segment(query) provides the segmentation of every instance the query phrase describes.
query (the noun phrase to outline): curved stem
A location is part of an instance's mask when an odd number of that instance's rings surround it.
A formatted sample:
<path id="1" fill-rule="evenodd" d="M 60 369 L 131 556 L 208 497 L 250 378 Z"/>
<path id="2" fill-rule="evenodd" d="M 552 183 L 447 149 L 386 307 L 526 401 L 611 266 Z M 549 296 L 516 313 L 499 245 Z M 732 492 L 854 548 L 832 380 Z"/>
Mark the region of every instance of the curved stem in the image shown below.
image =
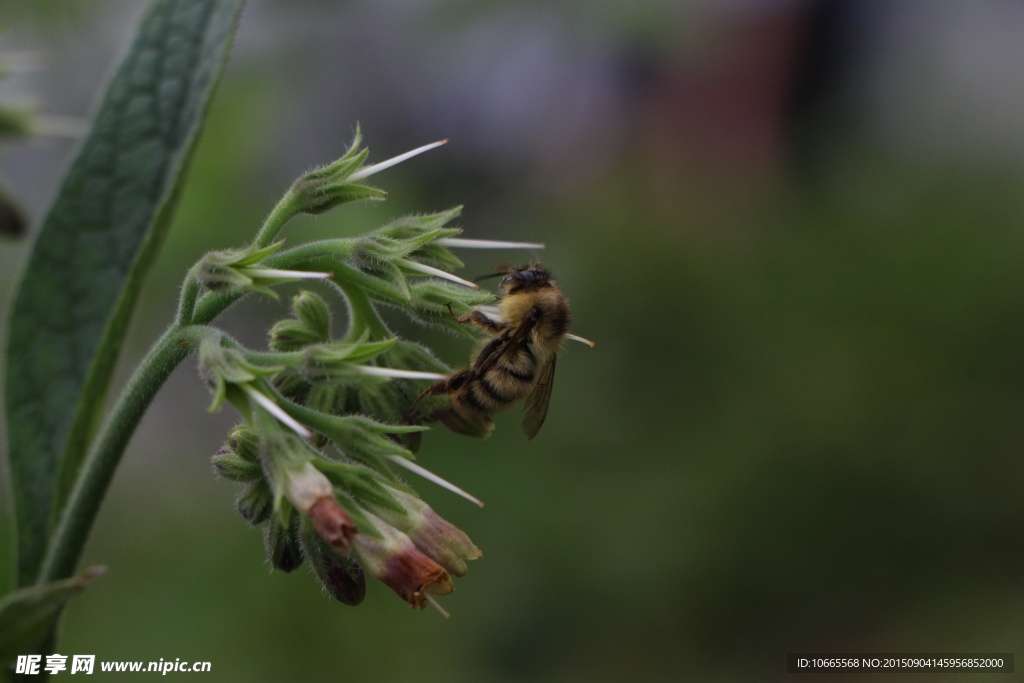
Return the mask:
<path id="1" fill-rule="evenodd" d="M 196 303 L 201 287 L 197 276 L 198 270 L 198 263 L 189 270 L 183 283 L 176 320 L 178 325 L 186 325 L 191 324 L 194 315 Z"/>
<path id="2" fill-rule="evenodd" d="M 211 333 L 221 334 L 210 328 L 174 324 L 152 347 L 123 390 L 110 416 L 81 466 L 70 494 L 50 538 L 37 583 L 42 583 L 67 577 L 73 574 L 99 508 L 130 438 L 156 393 L 174 369 Z"/>
<path id="3" fill-rule="evenodd" d="M 371 339 L 386 339 L 393 336 L 379 316 L 371 302 L 362 289 L 344 281 L 334 281 L 344 294 L 348 303 L 350 311 L 350 328 L 343 339 L 343 343 L 350 343 L 355 341 L 362 335 L 364 330 L 369 330 Z"/>
<path id="4" fill-rule="evenodd" d="M 296 197 L 291 189 L 283 195 L 283 196 L 268 216 L 254 240 L 254 244 L 261 248 L 269 246 L 286 223 L 292 218 L 299 213 Z"/>

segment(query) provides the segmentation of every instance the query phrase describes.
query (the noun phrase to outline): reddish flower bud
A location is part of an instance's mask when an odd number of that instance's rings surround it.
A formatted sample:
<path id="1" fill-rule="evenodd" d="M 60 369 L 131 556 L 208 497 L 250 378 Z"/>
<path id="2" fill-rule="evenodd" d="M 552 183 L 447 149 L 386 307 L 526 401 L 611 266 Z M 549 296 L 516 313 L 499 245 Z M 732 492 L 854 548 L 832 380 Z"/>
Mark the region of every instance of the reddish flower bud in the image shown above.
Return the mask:
<path id="1" fill-rule="evenodd" d="M 306 513 L 312 520 L 320 537 L 337 552 L 346 556 L 351 550 L 351 539 L 356 536 L 358 529 L 349 514 L 339 507 L 332 494 L 317 499 Z"/>
<path id="2" fill-rule="evenodd" d="M 387 490 L 405 509 L 405 514 L 377 505 L 371 505 L 373 512 L 390 524 L 407 535 L 419 550 L 442 566 L 454 576 L 464 576 L 468 570 L 465 561 L 482 557 L 482 552 L 476 547 L 465 533 L 440 516 L 419 498 L 388 486 Z"/>
<path id="3" fill-rule="evenodd" d="M 424 609 L 428 603 L 427 595 L 445 595 L 451 593 L 454 589 L 450 575 L 445 569 L 418 549 L 408 536 L 371 514 L 366 514 L 382 537 L 372 536 L 366 533 L 359 533 L 352 541 L 361 565 L 372 575 L 386 584 L 414 608 Z"/>

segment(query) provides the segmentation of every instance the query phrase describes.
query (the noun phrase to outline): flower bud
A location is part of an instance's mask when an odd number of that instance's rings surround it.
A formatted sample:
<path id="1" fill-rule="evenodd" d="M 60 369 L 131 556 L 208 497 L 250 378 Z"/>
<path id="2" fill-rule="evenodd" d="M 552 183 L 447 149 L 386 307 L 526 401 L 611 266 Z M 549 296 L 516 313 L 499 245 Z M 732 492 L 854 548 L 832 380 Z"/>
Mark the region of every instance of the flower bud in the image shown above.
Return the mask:
<path id="1" fill-rule="evenodd" d="M 265 543 L 269 561 L 275 570 L 289 573 L 302 564 L 303 558 L 297 538 L 298 517 L 292 514 L 287 527 L 283 525 L 275 518 L 268 524 L 265 534 Z"/>
<path id="2" fill-rule="evenodd" d="M 262 469 L 258 463 L 253 463 L 246 460 L 226 446 L 216 453 L 211 460 L 218 475 L 228 480 L 240 482 L 250 482 L 262 477 Z"/>
<path id="3" fill-rule="evenodd" d="M 302 321 L 290 318 L 281 320 L 274 324 L 269 333 L 270 339 L 269 344 L 270 348 L 276 351 L 295 351 L 323 341 L 317 333 L 306 326 Z"/>
<path id="4" fill-rule="evenodd" d="M 331 596 L 346 605 L 355 606 L 361 603 L 365 596 L 366 588 L 365 577 L 361 567 L 351 559 L 337 554 L 322 540 L 310 519 L 302 518 L 300 540 L 304 556 L 309 559 L 310 565 L 316 577 Z"/>
<path id="5" fill-rule="evenodd" d="M 337 504 L 332 483 L 306 458 L 309 451 L 302 443 L 295 444 L 296 438 L 286 434 L 267 439 L 269 448 L 278 447 L 276 453 L 271 455 L 275 469 L 274 477 L 281 492 L 299 512 L 312 520 L 320 537 L 337 552 L 344 555 L 351 551 L 351 538 L 357 534 L 357 528 L 350 515 Z"/>
<path id="6" fill-rule="evenodd" d="M 414 425 L 389 425 L 380 423 L 368 418 L 356 415 L 332 416 L 328 419 L 323 419 L 316 429 L 322 433 L 349 457 L 380 471 L 388 471 L 382 460 L 392 455 L 408 455 L 408 451 L 387 435 L 425 431 L 426 427 Z"/>
<path id="7" fill-rule="evenodd" d="M 251 484 L 237 501 L 237 508 L 239 512 L 251 526 L 256 526 L 266 521 L 271 515 L 273 508 L 273 498 L 271 490 L 263 478 Z"/>
<path id="8" fill-rule="evenodd" d="M 309 347 L 305 352 L 301 372 L 308 381 L 316 383 L 348 384 L 359 381 L 370 382 L 387 382 L 387 378 L 369 376 L 360 364 L 372 359 L 390 348 L 397 342 L 397 338 L 373 342 L 367 341 L 368 336 L 364 334 L 359 340 L 349 343 L 323 344 Z"/>
<path id="9" fill-rule="evenodd" d="M 314 170 L 299 178 L 289 192 L 298 211 L 316 215 L 323 213 L 343 203 L 362 200 L 382 200 L 386 194 L 382 190 L 358 183 L 363 179 L 421 153 L 445 144 L 447 140 L 429 144 L 372 166 L 362 167 L 369 150 L 359 149 L 361 142 L 361 131 L 357 129 L 353 142 L 344 156 L 329 165 Z"/>
<path id="10" fill-rule="evenodd" d="M 293 299 L 292 310 L 296 317 L 278 321 L 270 331 L 270 348 L 279 351 L 296 351 L 311 345 L 330 342 L 330 311 L 322 298 L 311 291 L 303 291 Z"/>
<path id="11" fill-rule="evenodd" d="M 320 537 L 333 549 L 340 554 L 347 555 L 351 550 L 351 539 L 357 534 L 357 528 L 352 519 L 337 503 L 332 494 L 330 497 L 325 496 L 317 499 L 309 510 L 308 515 L 313 522 Z"/>
<path id="12" fill-rule="evenodd" d="M 209 252 L 197 264 L 196 278 L 212 291 L 232 293 L 259 292 L 277 299 L 277 295 L 269 286 L 301 279 L 323 279 L 331 277 L 330 273 L 288 270 L 281 270 L 262 266 L 262 262 L 279 248 L 283 242 L 278 242 L 262 249 L 250 244 L 246 248 Z"/>
<path id="13" fill-rule="evenodd" d="M 310 385 L 302 376 L 299 372 L 289 369 L 285 369 L 275 376 L 273 381 L 275 389 L 283 396 L 298 403 L 305 403 L 306 398 L 310 389 Z"/>
<path id="14" fill-rule="evenodd" d="M 245 424 L 239 424 L 232 428 L 228 436 L 228 443 L 230 447 L 238 456 L 251 463 L 259 463 L 259 438 L 257 434 Z"/>
<path id="15" fill-rule="evenodd" d="M 373 234 L 397 240 L 419 239 L 421 243 L 416 249 L 403 255 L 439 268 L 456 269 L 464 266 L 463 262 L 451 253 L 444 244 L 445 240 L 461 233 L 461 229 L 452 227 L 444 227 L 447 223 L 461 214 L 462 206 L 457 206 L 448 210 L 432 214 L 403 216 L 376 230 Z"/>
<path id="16" fill-rule="evenodd" d="M 278 366 L 272 367 L 261 367 L 248 362 L 240 351 L 225 347 L 218 341 L 204 341 L 200 347 L 199 371 L 212 389 L 214 396 L 208 411 L 213 412 L 219 409 L 227 396 L 228 385 L 237 385 L 252 382 L 260 378 L 271 376 L 283 368 Z"/>
<path id="17" fill-rule="evenodd" d="M 306 325 L 309 330 L 316 334 L 319 342 L 326 343 L 331 339 L 331 315 L 329 307 L 322 297 L 312 291 L 304 290 L 293 298 L 292 309 L 299 321 Z"/>
<path id="18" fill-rule="evenodd" d="M 359 533 L 352 542 L 360 564 L 372 575 L 386 584 L 414 608 L 424 609 L 428 603 L 426 595 L 446 595 L 455 590 L 450 576 L 445 569 L 418 549 L 407 535 L 371 514 L 366 514 L 380 536 L 375 536 L 365 532 Z"/>
<path id="19" fill-rule="evenodd" d="M 465 533 L 437 514 L 423 501 L 417 497 L 405 492 L 385 485 L 387 492 L 401 504 L 405 511 L 401 513 L 383 506 L 368 503 L 367 507 L 376 515 L 408 536 L 419 550 L 456 576 L 463 576 L 467 571 L 465 560 L 479 559 L 483 555 Z"/>

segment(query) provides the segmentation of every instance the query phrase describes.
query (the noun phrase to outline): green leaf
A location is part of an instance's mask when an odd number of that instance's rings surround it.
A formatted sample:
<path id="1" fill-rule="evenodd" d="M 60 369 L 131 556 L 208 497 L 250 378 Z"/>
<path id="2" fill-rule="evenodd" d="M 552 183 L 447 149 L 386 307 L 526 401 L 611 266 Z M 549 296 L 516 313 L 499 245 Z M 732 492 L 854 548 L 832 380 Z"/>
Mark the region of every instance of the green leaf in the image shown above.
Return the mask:
<path id="1" fill-rule="evenodd" d="M 74 577 L 21 589 L 0 598 L 0 667 L 4 667 L 15 660 L 18 654 L 36 653 L 50 635 L 65 604 L 104 573 L 105 568 L 94 567 Z"/>
<path id="2" fill-rule="evenodd" d="M 156 0 L 143 20 L 134 43 L 114 77 L 84 141 L 45 220 L 14 303 L 8 350 L 6 402 L 10 467 L 18 532 L 19 577 L 22 585 L 33 580 L 41 562 L 50 527 L 80 465 L 99 418 L 134 303 L 165 236 L 180 185 L 213 90 L 221 73 L 244 0 Z"/>

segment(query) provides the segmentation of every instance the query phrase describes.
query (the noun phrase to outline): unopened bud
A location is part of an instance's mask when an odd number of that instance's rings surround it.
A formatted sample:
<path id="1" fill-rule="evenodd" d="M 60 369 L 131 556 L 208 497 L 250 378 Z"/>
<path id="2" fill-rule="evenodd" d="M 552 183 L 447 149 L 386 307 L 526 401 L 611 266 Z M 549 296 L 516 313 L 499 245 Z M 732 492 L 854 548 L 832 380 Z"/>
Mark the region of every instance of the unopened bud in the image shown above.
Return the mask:
<path id="1" fill-rule="evenodd" d="M 358 530 L 351 517 L 337 505 L 333 494 L 316 500 L 308 512 L 308 516 L 313 522 L 319 536 L 333 549 L 341 555 L 347 555 L 351 550 L 351 539 L 356 535 Z"/>
<path id="2" fill-rule="evenodd" d="M 329 594 L 337 600 L 349 606 L 355 606 L 361 603 L 365 596 L 366 588 L 365 577 L 361 567 L 352 559 L 339 555 L 329 547 L 319 535 L 312 521 L 304 517 L 302 521 L 300 538 L 303 554 L 309 561 L 315 575 Z"/>
<path id="3" fill-rule="evenodd" d="M 212 462 L 217 475 L 226 479 L 239 482 L 250 482 L 262 477 L 262 469 L 259 464 L 248 461 L 229 448 L 223 448 L 212 457 Z"/>
<path id="4" fill-rule="evenodd" d="M 315 293 L 307 290 L 303 290 L 293 298 L 292 309 L 299 320 L 317 335 L 319 342 L 329 342 L 331 335 L 331 315 L 329 307 L 322 297 Z"/>
<path id="5" fill-rule="evenodd" d="M 351 551 L 351 539 L 357 532 L 357 528 L 350 515 L 337 504 L 332 483 L 311 463 L 307 461 L 298 466 L 286 465 L 282 467 L 283 481 L 283 493 L 299 512 L 312 520 L 320 537 L 342 556 Z"/>
<path id="6" fill-rule="evenodd" d="M 277 299 L 277 294 L 269 288 L 271 285 L 303 279 L 323 279 L 331 277 L 330 273 L 276 269 L 263 266 L 262 262 L 279 248 L 283 243 L 279 242 L 261 249 L 253 245 L 240 249 L 209 252 L 197 264 L 196 278 L 212 291 L 232 293 L 259 292 Z"/>
<path id="7" fill-rule="evenodd" d="M 357 129 L 353 142 L 346 154 L 331 164 L 314 170 L 299 178 L 293 185 L 290 192 L 299 211 L 315 215 L 323 213 L 343 203 L 364 200 L 381 200 L 387 194 L 381 190 L 359 183 L 364 179 L 421 153 L 445 144 L 447 140 L 430 144 L 370 166 L 362 167 L 369 150 L 360 150 L 361 132 Z"/>
<path id="8" fill-rule="evenodd" d="M 259 438 L 257 434 L 245 424 L 239 424 L 232 429 L 228 436 L 228 443 L 233 451 L 239 456 L 249 462 L 254 463 L 259 463 Z"/>
<path id="9" fill-rule="evenodd" d="M 298 541 L 296 537 L 297 525 L 297 517 L 292 514 L 292 520 L 288 527 L 282 526 L 276 518 L 271 520 L 265 533 L 265 543 L 268 555 L 268 559 L 275 570 L 289 573 L 302 564 L 303 559 Z"/>
<path id="10" fill-rule="evenodd" d="M 273 497 L 270 489 L 265 480 L 260 479 L 249 486 L 237 502 L 237 508 L 239 512 L 251 526 L 258 526 L 269 518 L 273 509 Z"/>

